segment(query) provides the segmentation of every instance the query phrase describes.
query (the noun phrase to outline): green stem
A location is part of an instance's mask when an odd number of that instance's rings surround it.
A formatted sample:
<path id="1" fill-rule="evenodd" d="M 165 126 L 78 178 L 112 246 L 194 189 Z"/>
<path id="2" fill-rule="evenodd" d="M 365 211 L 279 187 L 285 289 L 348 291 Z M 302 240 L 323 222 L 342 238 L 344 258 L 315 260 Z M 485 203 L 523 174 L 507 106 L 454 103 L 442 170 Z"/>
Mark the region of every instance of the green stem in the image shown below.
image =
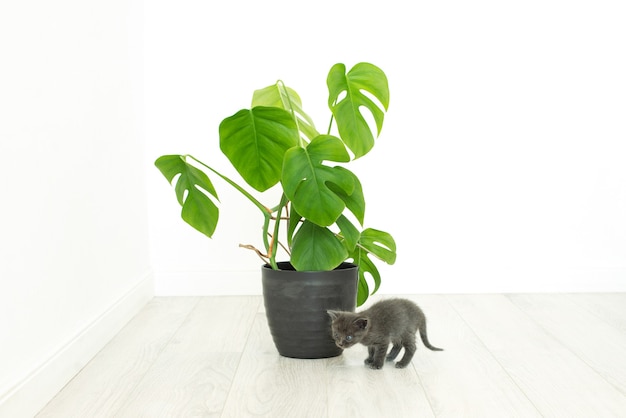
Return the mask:
<path id="1" fill-rule="evenodd" d="M 334 115 L 331 109 L 331 116 L 328 128 L 328 130 L 327 134 L 330 135 L 332 126 L 334 119 Z M 336 106 L 337 103 L 336 99 L 333 103 L 332 107 Z"/>
<path id="2" fill-rule="evenodd" d="M 262 239 L 266 254 L 269 254 L 270 248 L 270 242 L 268 241 L 268 237 L 269 225 L 271 218 L 271 216 L 265 216 L 262 231 Z M 278 267 L 275 267 L 275 262 L 272 262 L 272 260 L 270 257 L 270 264 L 275 271 Z"/>
<path id="3" fill-rule="evenodd" d="M 270 263 L 273 269 L 277 270 L 278 268 L 276 261 L 276 255 L 278 248 L 279 235 L 282 212 L 288 202 L 287 196 L 283 193 L 281 197 L 280 203 L 276 211 L 276 220 L 274 225 L 274 229 L 272 237 L 272 245 L 270 249 Z"/>
<path id="4" fill-rule="evenodd" d="M 299 134 L 300 130 L 298 119 L 293 108 L 292 102 L 285 85 L 282 80 L 278 80 L 276 84 L 279 90 L 279 94 L 281 97 L 281 101 L 283 101 L 283 96 L 286 97 L 286 102 L 287 103 L 283 102 L 283 106 L 285 106 L 290 112 L 298 130 Z M 302 137 L 298 134 L 299 147 L 305 147 Z"/>
<path id="5" fill-rule="evenodd" d="M 204 163 L 191 155 L 188 154 L 184 156 L 185 158 L 189 157 L 217 175 L 237 190 L 247 198 L 258 208 L 263 212 L 264 216 L 269 218 L 271 215 L 271 211 L 264 205 L 248 192 L 236 183 L 227 177 Z"/>
<path id="6" fill-rule="evenodd" d="M 185 158 L 189 157 L 204 167 L 213 172 L 238 191 L 256 206 L 262 213 L 264 217 L 263 228 L 263 236 L 262 238 L 266 253 L 275 250 L 270 248 L 270 243 L 268 240 L 268 235 L 269 225 L 273 211 L 264 205 L 248 192 L 236 183 L 227 177 L 191 155 L 187 154 Z M 272 259 L 270 260 L 273 268 L 277 269 L 274 252 L 272 252 Z"/>

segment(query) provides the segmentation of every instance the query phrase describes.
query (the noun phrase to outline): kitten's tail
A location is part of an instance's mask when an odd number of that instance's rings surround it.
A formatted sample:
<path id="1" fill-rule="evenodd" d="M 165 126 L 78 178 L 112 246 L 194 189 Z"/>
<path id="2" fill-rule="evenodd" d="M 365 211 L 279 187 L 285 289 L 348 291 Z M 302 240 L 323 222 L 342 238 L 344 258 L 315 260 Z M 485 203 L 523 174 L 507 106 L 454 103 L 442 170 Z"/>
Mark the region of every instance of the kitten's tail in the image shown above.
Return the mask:
<path id="1" fill-rule="evenodd" d="M 421 326 L 420 324 L 419 331 L 420 337 L 424 345 L 428 348 L 433 351 L 443 351 L 443 349 L 441 348 L 436 347 L 430 344 L 430 342 L 428 341 L 426 325 L 426 321 L 422 321 Z"/>

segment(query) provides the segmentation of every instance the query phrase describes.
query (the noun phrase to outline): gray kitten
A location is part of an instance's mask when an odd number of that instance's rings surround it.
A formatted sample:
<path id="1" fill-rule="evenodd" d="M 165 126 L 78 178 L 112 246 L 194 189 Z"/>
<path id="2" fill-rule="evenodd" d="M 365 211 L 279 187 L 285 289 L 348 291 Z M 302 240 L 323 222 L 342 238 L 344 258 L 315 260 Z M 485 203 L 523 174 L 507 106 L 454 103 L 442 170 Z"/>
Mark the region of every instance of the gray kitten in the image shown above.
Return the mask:
<path id="1" fill-rule="evenodd" d="M 428 340 L 426 329 L 426 318 L 421 308 L 411 301 L 406 299 L 390 299 L 377 302 L 367 309 L 360 312 L 327 311 L 332 321 L 331 327 L 336 346 L 345 349 L 359 343 L 367 346 L 369 355 L 365 362 L 367 366 L 373 369 L 379 369 L 383 367 L 389 344 L 393 344 L 392 349 L 386 357 L 390 362 L 395 359 L 403 346 L 405 351 L 401 360 L 396 363 L 396 368 L 404 368 L 409 364 L 416 350 L 416 334 L 418 330 L 422 341 L 427 348 L 434 351 L 443 351 L 443 349 L 432 346 Z"/>

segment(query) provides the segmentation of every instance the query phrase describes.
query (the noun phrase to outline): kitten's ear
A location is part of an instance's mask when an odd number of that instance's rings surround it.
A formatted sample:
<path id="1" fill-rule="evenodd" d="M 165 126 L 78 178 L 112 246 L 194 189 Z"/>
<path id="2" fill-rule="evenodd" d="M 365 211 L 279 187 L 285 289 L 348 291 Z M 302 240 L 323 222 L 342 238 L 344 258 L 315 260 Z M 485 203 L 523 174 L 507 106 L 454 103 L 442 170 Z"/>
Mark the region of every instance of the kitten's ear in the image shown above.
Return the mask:
<path id="1" fill-rule="evenodd" d="M 334 321 L 338 317 L 340 313 L 339 311 L 331 310 L 327 310 L 327 312 L 331 319 L 332 320 Z"/>
<path id="2" fill-rule="evenodd" d="M 368 319 L 366 318 L 356 318 L 358 319 L 354 320 L 354 324 L 359 328 L 362 329 L 366 329 L 368 325 Z"/>

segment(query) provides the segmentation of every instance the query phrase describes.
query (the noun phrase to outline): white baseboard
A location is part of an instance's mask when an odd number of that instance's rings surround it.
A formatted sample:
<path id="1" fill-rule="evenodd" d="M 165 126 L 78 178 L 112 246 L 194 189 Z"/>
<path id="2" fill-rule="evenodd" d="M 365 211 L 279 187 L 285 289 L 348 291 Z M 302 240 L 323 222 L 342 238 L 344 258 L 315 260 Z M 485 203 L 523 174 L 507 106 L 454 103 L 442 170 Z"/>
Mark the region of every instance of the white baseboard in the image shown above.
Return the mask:
<path id="1" fill-rule="evenodd" d="M 148 272 L 140 281 L 94 321 L 78 333 L 57 352 L 33 370 L 29 375 L 7 392 L 0 395 L 0 417 L 21 418 L 30 418 L 37 414 L 122 328 L 154 296 L 154 278 L 152 272 Z"/>
<path id="2" fill-rule="evenodd" d="M 379 294 L 439 294 L 462 293 L 533 293 L 626 292 L 626 272 L 622 269 L 606 269 L 594 268 L 573 270 L 537 271 L 509 271 L 480 273 L 474 272 L 460 272 L 456 275 L 438 272 L 427 274 L 416 274 L 412 272 L 396 272 L 389 268 L 383 274 L 383 281 Z M 261 268 L 257 270 L 225 271 L 161 271 L 155 273 L 155 296 L 262 295 Z"/>
<path id="3" fill-rule="evenodd" d="M 589 269 L 567 270 L 509 271 L 480 273 L 472 272 L 460 272 L 456 275 L 435 273 L 428 275 L 405 275 L 411 278 L 410 282 L 401 282 L 395 279 L 398 275 L 392 276 L 388 274 L 383 277 L 383 283 L 380 290 L 380 294 L 469 294 L 492 293 L 601 293 L 626 292 L 626 269 L 612 269 L 590 268 Z"/>

